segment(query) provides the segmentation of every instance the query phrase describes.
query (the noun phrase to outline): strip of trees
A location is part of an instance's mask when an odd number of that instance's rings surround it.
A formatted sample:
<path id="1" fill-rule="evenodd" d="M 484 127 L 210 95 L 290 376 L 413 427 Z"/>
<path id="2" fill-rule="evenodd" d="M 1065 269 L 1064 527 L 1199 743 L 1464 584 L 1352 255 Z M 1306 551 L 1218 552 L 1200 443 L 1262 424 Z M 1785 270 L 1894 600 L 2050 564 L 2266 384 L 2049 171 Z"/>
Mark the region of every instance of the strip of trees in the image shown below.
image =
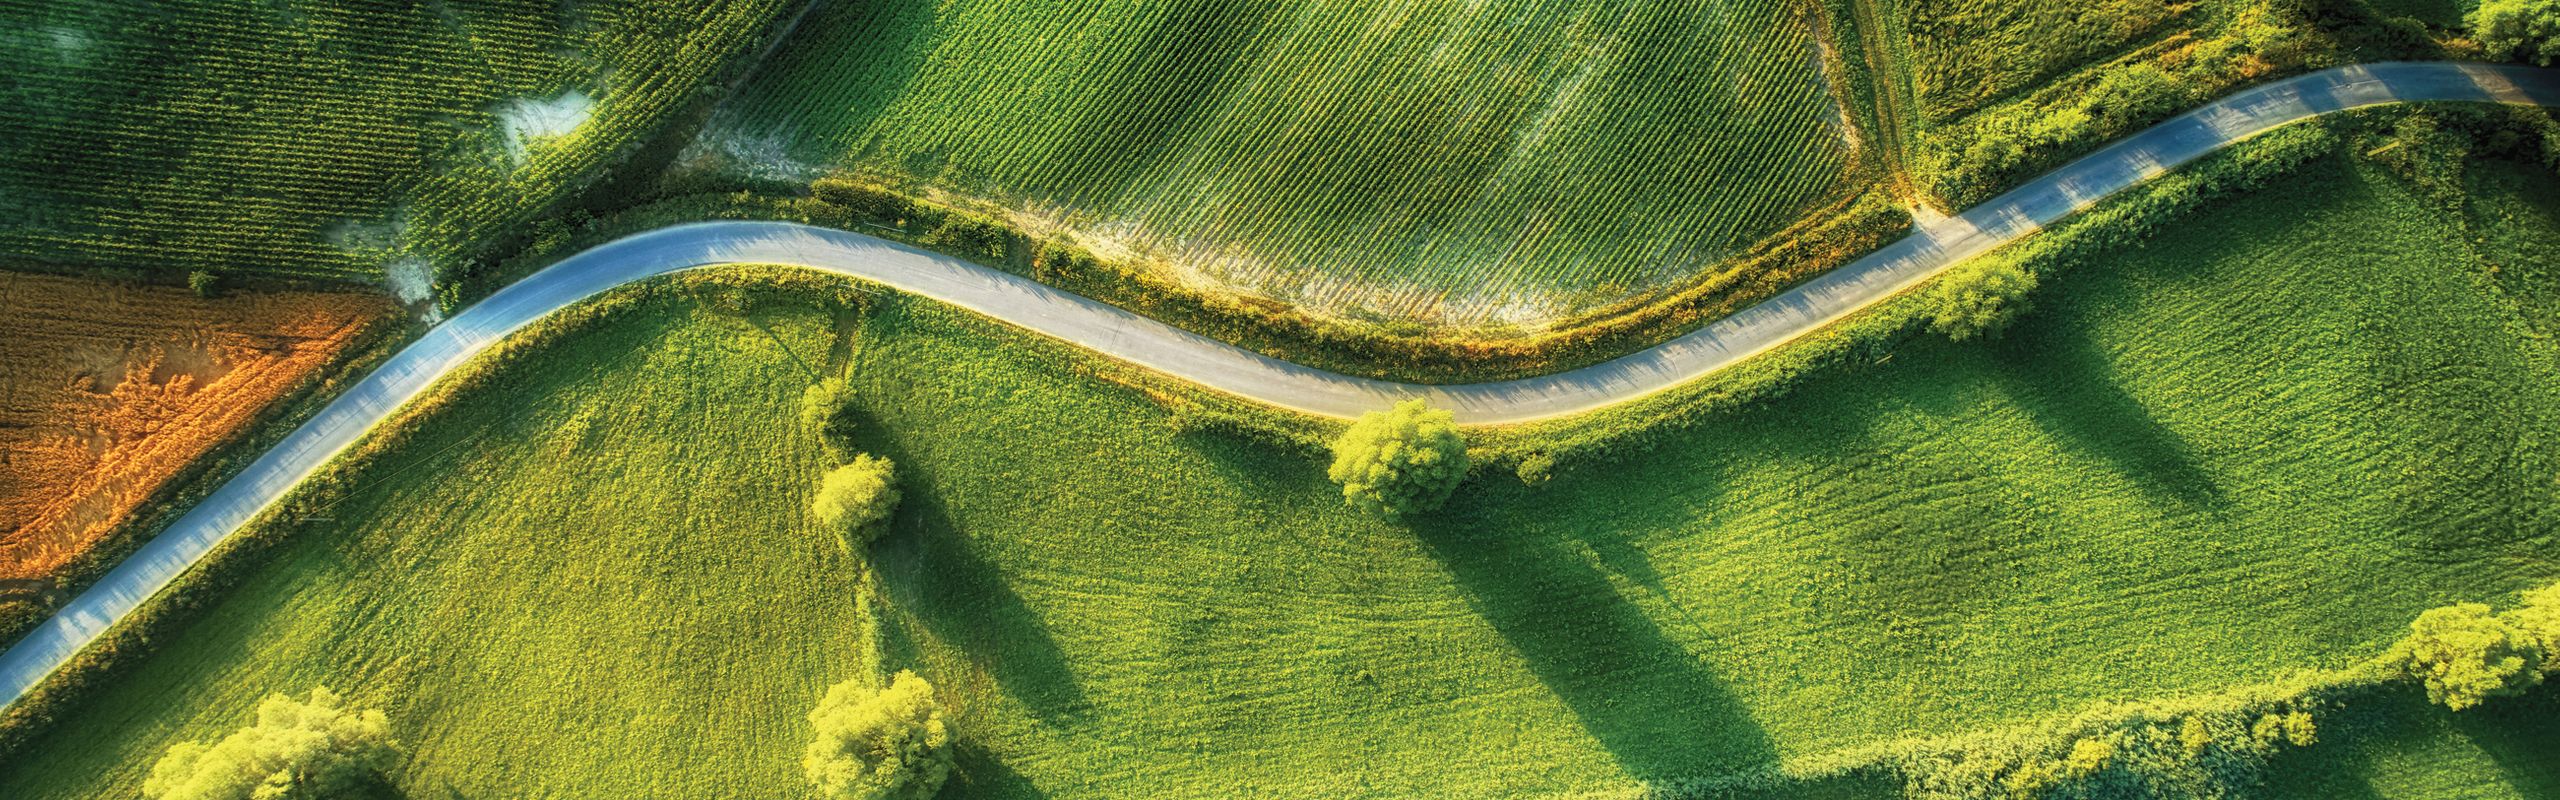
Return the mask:
<path id="1" fill-rule="evenodd" d="M 144 785 L 142 794 L 152 800 L 315 800 L 362 796 L 383 789 L 386 771 L 398 765 L 403 756 L 390 734 L 388 718 L 382 711 L 346 708 L 340 695 L 320 686 L 300 701 L 283 694 L 271 694 L 258 705 L 255 723 L 212 743 L 184 742 L 172 746 L 153 768 Z"/>

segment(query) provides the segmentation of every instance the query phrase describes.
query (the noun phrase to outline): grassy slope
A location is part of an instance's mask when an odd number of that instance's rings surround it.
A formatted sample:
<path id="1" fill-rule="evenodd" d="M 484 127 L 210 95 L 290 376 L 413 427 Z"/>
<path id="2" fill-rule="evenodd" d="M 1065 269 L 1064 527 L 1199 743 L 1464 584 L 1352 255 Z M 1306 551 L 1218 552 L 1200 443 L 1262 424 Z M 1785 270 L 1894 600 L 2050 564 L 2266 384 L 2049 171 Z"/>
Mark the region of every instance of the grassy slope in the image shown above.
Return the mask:
<path id="1" fill-rule="evenodd" d="M 1165 0 L 1137 3 L 836 3 L 809 18 L 735 107 L 734 131 L 804 160 L 844 165 L 1054 218 L 1095 241 L 1150 251 L 1205 271 L 1314 304 L 1426 316 L 1444 292 L 1477 301 L 1527 291 L 1529 306 L 1576 295 L 1606 300 L 1661 278 L 1687 276 L 1839 193 L 1850 156 L 1826 119 L 1837 113 L 1814 67 L 1808 27 L 1786 3 L 1378 3 L 1371 0 L 1302 0 L 1286 3 Z M 1483 309 L 1453 308 L 1448 314 L 1473 321 Z"/>
<path id="2" fill-rule="evenodd" d="M 987 795 L 1559 792 L 1636 776 L 1709 774 L 1916 733 L 1985 727 L 2105 699 L 2207 689 L 2371 654 L 2423 606 L 2491 597 L 2553 577 L 2553 422 L 2560 417 L 2551 344 L 2517 335 L 2520 317 L 2474 268 L 2458 229 L 2389 180 L 2331 163 L 2122 259 L 2073 271 L 2007 345 L 1916 344 L 1880 368 L 1819 378 L 1783 402 L 1716 422 L 1630 464 L 1571 473 L 1539 491 L 1482 479 L 1446 514 L 1402 531 L 1341 512 L 1311 460 L 1219 438 L 1171 433 L 1144 400 L 1081 377 L 1074 358 L 942 308 L 898 305 L 865 323 L 859 366 L 869 410 L 863 445 L 903 465 L 909 502 L 878 548 L 887 666 L 918 666 L 962 706 L 967 781 Z M 823 683 L 870 668 L 849 565 L 795 516 L 819 457 L 787 424 L 791 394 L 831 346 L 819 314 L 768 314 L 758 326 L 701 311 L 658 314 L 575 337 L 508 387 L 438 421 L 336 513 L 341 529 L 290 544 L 270 568 L 41 746 L 0 770 L 0 797 L 84 797 L 128 791 L 141 765 L 173 739 L 236 725 L 255 694 L 325 681 L 387 708 L 418 751 L 412 790 L 571 796 L 787 794 L 802 710 Z M 2500 259 L 2551 252 L 2560 197 L 2499 177 L 2481 209 L 2530 219 L 2488 238 Z M 2422 736 L 2393 752 L 2397 773 L 2460 783 L 2487 765 Z"/>

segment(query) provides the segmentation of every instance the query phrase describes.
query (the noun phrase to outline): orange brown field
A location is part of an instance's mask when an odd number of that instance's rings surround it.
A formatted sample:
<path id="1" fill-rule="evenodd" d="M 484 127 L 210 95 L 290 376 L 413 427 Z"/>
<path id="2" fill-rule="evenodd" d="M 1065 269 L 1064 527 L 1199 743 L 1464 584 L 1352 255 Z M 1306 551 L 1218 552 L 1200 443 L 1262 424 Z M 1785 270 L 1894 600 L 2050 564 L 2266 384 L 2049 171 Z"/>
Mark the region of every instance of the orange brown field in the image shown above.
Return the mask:
<path id="1" fill-rule="evenodd" d="M 0 272 L 0 586 L 49 581 L 53 573 L 136 512 L 144 501 L 188 464 L 241 431 L 269 404 L 348 351 L 368 327 L 394 310 L 386 298 L 352 293 L 302 292 L 243 293 L 207 300 L 183 289 L 58 276 Z"/>

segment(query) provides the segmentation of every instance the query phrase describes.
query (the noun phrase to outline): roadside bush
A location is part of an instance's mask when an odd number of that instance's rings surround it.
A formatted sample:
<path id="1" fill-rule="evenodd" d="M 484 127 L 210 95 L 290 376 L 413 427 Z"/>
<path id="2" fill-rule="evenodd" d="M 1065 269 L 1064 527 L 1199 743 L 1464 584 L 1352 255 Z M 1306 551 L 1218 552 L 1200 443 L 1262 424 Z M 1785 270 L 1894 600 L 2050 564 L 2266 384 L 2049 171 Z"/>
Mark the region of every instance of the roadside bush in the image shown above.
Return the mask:
<path id="1" fill-rule="evenodd" d="M 188 273 L 187 284 L 190 290 L 199 297 L 210 298 L 218 296 L 221 291 L 221 279 L 218 274 L 207 270 L 195 270 Z"/>
<path id="2" fill-rule="evenodd" d="M 259 704 L 256 723 L 211 745 L 185 741 L 171 747 L 153 768 L 143 787 L 144 796 L 158 800 L 270 800 L 345 798 L 380 785 L 382 771 L 396 765 L 400 755 L 390 737 L 386 716 L 379 710 L 356 711 L 342 708 L 340 697 L 324 687 L 313 689 L 308 699 L 300 702 L 281 694 L 270 695 Z"/>
<path id="3" fill-rule="evenodd" d="M 822 527 L 843 537 L 849 547 L 858 548 L 866 545 L 878 534 L 878 524 L 889 519 L 901 497 L 894 482 L 894 466 L 888 459 L 867 455 L 858 456 L 851 462 L 824 475 L 812 505 L 812 518 Z"/>
<path id="4" fill-rule="evenodd" d="M 1949 274 L 1939 288 L 1928 327 L 1956 341 L 1995 337 L 2028 308 L 2031 294 L 2039 284 L 2035 276 L 2015 259 L 1985 259 L 1958 268 Z"/>
<path id="5" fill-rule="evenodd" d="M 798 414 L 802 426 L 815 434 L 834 452 L 841 454 L 850 448 L 854 425 L 851 413 L 855 392 L 844 377 L 835 377 L 823 380 L 805 389 L 799 400 Z"/>
<path id="6" fill-rule="evenodd" d="M 941 788 L 951 769 L 950 736 L 931 684 L 909 671 L 900 671 L 885 689 L 871 690 L 860 679 L 833 685 L 807 718 L 816 733 L 803 758 L 804 771 L 821 796 L 835 800 L 928 800 Z"/>
<path id="7" fill-rule="evenodd" d="M 2484 51 L 2493 56 L 2512 57 L 2548 67 L 2560 56 L 2560 0 L 2482 0 L 2466 19 Z"/>
<path id="8" fill-rule="evenodd" d="M 2473 707 L 2492 697 L 2518 694 L 2540 682 L 2543 654 L 2539 641 L 2491 614 L 2488 605 L 2477 603 L 2463 603 L 2428 610 L 2411 623 L 2411 633 L 2396 646 L 2390 658 L 2411 676 L 2423 680 L 2430 700 L 2457 711 Z"/>
<path id="9" fill-rule="evenodd" d="M 1352 425 L 1333 446 L 1334 459 L 1327 475 L 1342 486 L 1348 504 L 1390 517 L 1430 511 L 1442 505 L 1470 468 L 1465 444 L 1449 412 L 1431 408 L 1426 400 L 1418 398 L 1402 402 L 1389 411 L 1368 413 Z"/>
<path id="10" fill-rule="evenodd" d="M 2468 189 L 2464 180 L 2464 167 L 2471 159 L 2472 137 L 2465 131 L 2451 130 L 2435 117 L 2427 114 L 2413 113 L 2401 118 L 2384 144 L 2373 153 L 2374 159 L 2413 184 L 2430 199 L 2449 210 L 2458 212 L 2467 205 Z"/>
<path id="11" fill-rule="evenodd" d="M 2106 130 L 2123 130 L 2177 113 L 2193 102 L 2183 87 L 2158 65 L 2138 64 L 2108 72 L 2100 79 L 2084 101 L 2084 109 Z"/>

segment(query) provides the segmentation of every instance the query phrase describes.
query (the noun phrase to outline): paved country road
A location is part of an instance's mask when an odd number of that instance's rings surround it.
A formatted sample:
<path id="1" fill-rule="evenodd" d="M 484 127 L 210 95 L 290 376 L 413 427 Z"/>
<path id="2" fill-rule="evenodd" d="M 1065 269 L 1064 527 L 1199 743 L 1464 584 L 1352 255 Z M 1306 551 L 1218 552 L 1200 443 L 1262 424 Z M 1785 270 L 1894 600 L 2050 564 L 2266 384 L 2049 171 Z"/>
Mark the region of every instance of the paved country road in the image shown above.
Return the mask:
<path id="1" fill-rule="evenodd" d="M 90 642 L 164 588 L 216 546 L 431 384 L 508 334 L 565 306 L 639 279 L 704 266 L 747 263 L 789 264 L 857 277 L 949 303 L 1184 380 L 1258 402 L 1324 416 L 1349 417 L 1418 395 L 1454 412 L 1462 423 L 1511 423 L 1568 415 L 1628 401 L 1704 376 L 1881 301 L 1957 263 L 2006 244 L 2182 164 L 2273 128 L 2340 110 L 2400 102 L 2473 101 L 2560 106 L 2560 70 L 2457 63 L 2388 63 L 2331 69 L 2242 91 L 2135 134 L 1986 203 L 1695 332 L 1606 363 L 1547 376 L 1474 385 L 1426 386 L 1349 377 L 1278 361 L 1014 275 L 864 235 L 783 223 L 722 222 L 681 225 L 616 240 L 563 260 L 463 311 L 394 355 L 0 657 L 0 697 L 12 705 Z"/>

